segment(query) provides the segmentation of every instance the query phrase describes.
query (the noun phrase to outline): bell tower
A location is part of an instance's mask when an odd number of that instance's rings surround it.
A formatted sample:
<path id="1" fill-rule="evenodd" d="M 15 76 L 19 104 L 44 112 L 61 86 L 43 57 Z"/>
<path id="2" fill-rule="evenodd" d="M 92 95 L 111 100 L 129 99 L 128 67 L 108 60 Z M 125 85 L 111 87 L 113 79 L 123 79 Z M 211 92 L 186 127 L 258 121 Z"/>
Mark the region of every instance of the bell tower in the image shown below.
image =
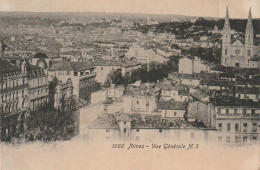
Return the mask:
<path id="1" fill-rule="evenodd" d="M 248 19 L 246 27 L 245 40 L 245 47 L 246 53 L 245 55 L 247 59 L 250 59 L 253 55 L 253 30 L 252 17 L 251 12 L 251 8 L 250 6 L 249 12 Z"/>
<path id="2" fill-rule="evenodd" d="M 225 21 L 223 29 L 222 44 L 222 52 L 221 65 L 228 66 L 230 66 L 230 56 L 229 52 L 231 41 L 231 29 L 229 21 L 229 16 L 228 7 L 227 5 L 226 12 Z"/>

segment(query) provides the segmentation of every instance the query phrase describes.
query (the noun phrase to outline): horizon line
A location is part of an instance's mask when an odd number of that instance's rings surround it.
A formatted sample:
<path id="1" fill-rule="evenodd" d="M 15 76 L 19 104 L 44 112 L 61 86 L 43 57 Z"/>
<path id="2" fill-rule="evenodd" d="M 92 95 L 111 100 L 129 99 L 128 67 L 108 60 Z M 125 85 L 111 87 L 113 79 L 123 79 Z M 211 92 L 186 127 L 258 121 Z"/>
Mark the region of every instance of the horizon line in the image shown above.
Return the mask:
<path id="1" fill-rule="evenodd" d="M 173 15 L 186 17 L 207 18 L 213 18 L 220 19 L 225 18 L 225 16 L 221 17 L 209 16 L 194 16 L 190 15 L 176 14 L 172 14 L 168 13 L 166 14 L 150 13 L 146 13 L 130 12 L 96 12 L 90 11 L 92 12 L 88 11 L 76 11 L 78 12 L 72 11 L 53 11 L 55 12 L 47 11 L 0 11 L 0 13 L 102 13 L 106 14 L 104 13 L 111 14 L 131 14 L 148 15 Z M 247 19 L 247 17 L 243 18 L 231 18 L 231 17 L 228 19 Z M 260 19 L 260 17 L 258 18 L 251 18 L 254 19 Z"/>

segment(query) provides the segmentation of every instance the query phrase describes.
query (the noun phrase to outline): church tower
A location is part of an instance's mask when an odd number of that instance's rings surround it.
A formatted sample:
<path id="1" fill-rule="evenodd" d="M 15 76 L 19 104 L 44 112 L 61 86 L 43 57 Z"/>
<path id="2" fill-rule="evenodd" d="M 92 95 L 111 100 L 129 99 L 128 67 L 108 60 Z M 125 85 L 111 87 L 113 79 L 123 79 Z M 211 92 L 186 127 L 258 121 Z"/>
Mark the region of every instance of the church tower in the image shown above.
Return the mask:
<path id="1" fill-rule="evenodd" d="M 222 45 L 222 52 L 221 65 L 226 66 L 230 66 L 230 56 L 229 52 L 231 41 L 231 29 L 229 21 L 229 17 L 228 6 L 226 9 L 225 23 L 223 28 Z"/>
<path id="2" fill-rule="evenodd" d="M 245 49 L 246 53 L 245 55 L 246 57 L 244 58 L 250 59 L 253 55 L 253 26 L 252 21 L 251 8 L 250 6 L 249 12 L 248 19 L 246 27 L 245 40 Z"/>

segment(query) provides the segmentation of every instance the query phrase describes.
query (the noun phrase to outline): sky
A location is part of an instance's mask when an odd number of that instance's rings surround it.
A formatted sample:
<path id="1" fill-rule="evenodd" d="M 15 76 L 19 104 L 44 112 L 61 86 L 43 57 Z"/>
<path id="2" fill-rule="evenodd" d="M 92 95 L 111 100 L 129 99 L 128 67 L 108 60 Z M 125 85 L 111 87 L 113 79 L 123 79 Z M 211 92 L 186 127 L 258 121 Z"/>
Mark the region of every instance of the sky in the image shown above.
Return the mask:
<path id="1" fill-rule="evenodd" d="M 229 12 L 230 18 L 247 18 L 248 16 L 249 7 L 253 8 L 252 9 L 252 14 L 253 18 L 260 18 L 260 0 L 0 0 L 0 11 L 16 11 L 39 12 L 108 12 L 112 13 L 116 12 L 121 13 L 133 13 L 156 14 L 177 14 L 190 16 L 213 17 L 224 17 L 225 15 L 226 6 L 229 5 Z"/>

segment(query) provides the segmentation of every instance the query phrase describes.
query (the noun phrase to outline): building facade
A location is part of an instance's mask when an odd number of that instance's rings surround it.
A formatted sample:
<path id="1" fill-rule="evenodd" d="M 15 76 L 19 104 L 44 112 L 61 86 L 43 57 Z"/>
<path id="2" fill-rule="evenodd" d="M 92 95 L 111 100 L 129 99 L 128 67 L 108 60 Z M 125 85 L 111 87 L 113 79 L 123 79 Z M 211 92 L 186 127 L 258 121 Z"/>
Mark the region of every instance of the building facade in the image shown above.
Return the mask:
<path id="1" fill-rule="evenodd" d="M 36 110 L 41 107 L 45 105 L 49 102 L 49 86 L 48 77 L 45 73 L 43 69 L 37 66 L 35 66 L 25 63 L 27 62 L 22 62 L 21 67 L 25 74 L 27 75 L 28 83 L 29 95 L 28 93 L 29 101 L 29 108 L 32 110 Z"/>
<path id="2" fill-rule="evenodd" d="M 26 73 L 25 75 L 25 70 L 21 69 L 18 67 L 14 66 L 8 62 L 0 59 L 0 86 L 1 90 L 0 97 L 0 109 L 1 125 L 0 123 L 1 129 L 1 138 L 7 138 L 11 136 L 19 134 L 19 133 L 27 130 L 27 118 L 29 114 L 29 96 L 28 79 Z"/>
<path id="3" fill-rule="evenodd" d="M 222 51 L 221 64 L 222 66 L 231 67 L 235 67 L 254 68 L 258 68 L 259 64 L 259 61 L 252 60 L 257 53 L 258 53 L 259 47 L 254 45 L 254 32 L 253 28 L 251 12 L 251 8 L 250 7 L 246 28 L 245 37 L 240 38 L 232 38 L 231 28 L 230 26 L 228 9 L 227 7 L 226 13 L 225 22 L 223 30 L 222 43 Z"/>

